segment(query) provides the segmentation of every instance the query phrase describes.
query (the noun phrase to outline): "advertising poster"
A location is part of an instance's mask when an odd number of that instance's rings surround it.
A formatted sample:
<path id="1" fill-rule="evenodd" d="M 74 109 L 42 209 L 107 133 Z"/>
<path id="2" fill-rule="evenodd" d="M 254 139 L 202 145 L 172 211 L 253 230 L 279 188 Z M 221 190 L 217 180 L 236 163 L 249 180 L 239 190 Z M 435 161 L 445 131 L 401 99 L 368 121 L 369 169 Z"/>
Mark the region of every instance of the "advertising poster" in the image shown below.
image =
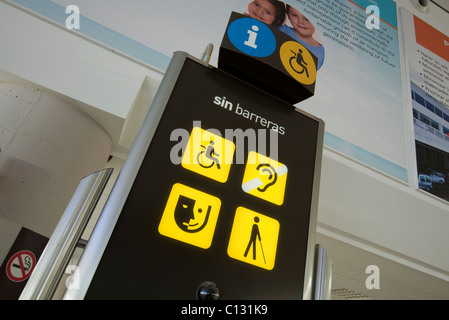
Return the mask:
<path id="1" fill-rule="evenodd" d="M 396 8 L 394 0 L 373 1 L 363 0 L 306 1 L 302 0 L 273 1 L 265 0 L 198 0 L 194 1 L 176 0 L 52 0 L 9 0 L 65 26 L 75 11 L 65 10 L 77 6 L 81 19 L 73 30 L 127 55 L 144 62 L 159 70 L 165 71 L 174 51 L 184 51 L 199 58 L 210 42 L 215 48 L 209 64 L 217 66 L 218 52 L 231 12 L 242 13 L 278 27 L 288 34 L 299 39 L 318 59 L 318 71 L 314 96 L 295 106 L 324 120 L 326 124 L 325 146 L 399 180 L 408 182 L 404 110 L 402 92 Z"/>
<path id="2" fill-rule="evenodd" d="M 325 145 L 352 158 L 401 180 L 407 181 L 404 113 L 396 10 L 396 4 L 392 1 L 377 1 L 377 5 L 373 5 L 373 1 L 361 0 L 317 1 L 298 0 L 294 2 L 297 8 L 312 22 L 321 38 L 316 40 L 324 46 L 324 62 L 317 75 L 315 96 L 298 104 L 298 107 L 323 119 L 326 124 Z"/>
<path id="3" fill-rule="evenodd" d="M 409 102 L 410 113 L 413 117 L 414 144 L 416 152 L 416 177 L 417 187 L 427 191 L 445 200 L 449 201 L 449 144 L 449 36 L 442 33 L 406 10 L 401 9 L 401 21 L 403 25 L 405 53 L 407 51 L 406 62 L 410 88 L 410 98 Z"/>

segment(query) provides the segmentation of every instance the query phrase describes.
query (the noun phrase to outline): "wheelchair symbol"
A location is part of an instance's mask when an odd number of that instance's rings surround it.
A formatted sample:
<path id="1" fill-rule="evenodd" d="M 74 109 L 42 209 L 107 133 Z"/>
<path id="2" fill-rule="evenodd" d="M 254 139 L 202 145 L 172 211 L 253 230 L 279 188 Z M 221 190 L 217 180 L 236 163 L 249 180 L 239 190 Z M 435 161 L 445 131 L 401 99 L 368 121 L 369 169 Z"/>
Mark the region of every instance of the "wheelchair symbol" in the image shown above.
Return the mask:
<path id="1" fill-rule="evenodd" d="M 287 72 L 296 80 L 300 83 L 306 85 L 310 85 L 314 83 L 316 79 L 316 71 L 317 73 L 315 58 L 312 53 L 309 52 L 306 47 L 295 41 L 286 41 L 281 47 L 279 52 L 282 64 Z"/>
<path id="2" fill-rule="evenodd" d="M 307 63 L 306 63 L 302 54 L 304 52 L 300 49 L 297 50 L 299 50 L 297 54 L 294 50 L 290 50 L 293 54 L 293 55 L 289 60 L 290 67 L 297 73 L 300 74 L 306 72 L 307 79 L 308 77 L 309 79 L 309 75 L 307 67 Z M 303 68 L 302 69 L 301 71 L 298 71 L 293 64 L 293 60 L 296 60 L 296 64 Z"/>
<path id="3" fill-rule="evenodd" d="M 220 156 L 219 154 L 215 152 L 213 139 L 211 140 L 209 144 L 207 146 L 201 145 L 202 151 L 198 153 L 197 157 L 197 161 L 200 166 L 204 168 L 210 168 L 216 164 L 218 170 L 219 168 L 220 170 L 220 165 L 218 157 Z M 207 160 L 208 161 L 204 161 L 204 156 Z"/>
<path id="4" fill-rule="evenodd" d="M 194 127 L 191 134 L 180 165 L 186 169 L 222 183 L 226 182 L 228 178 L 235 150 L 235 144 L 231 141 L 211 132 L 198 127 Z"/>

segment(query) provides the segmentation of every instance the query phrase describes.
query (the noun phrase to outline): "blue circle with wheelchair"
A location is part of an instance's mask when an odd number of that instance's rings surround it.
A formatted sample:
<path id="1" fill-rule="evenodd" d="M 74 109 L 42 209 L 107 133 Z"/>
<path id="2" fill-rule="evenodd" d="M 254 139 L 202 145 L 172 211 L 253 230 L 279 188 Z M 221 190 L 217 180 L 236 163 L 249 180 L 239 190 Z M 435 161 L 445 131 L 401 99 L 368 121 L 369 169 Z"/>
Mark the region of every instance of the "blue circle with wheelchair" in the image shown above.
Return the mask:
<path id="1" fill-rule="evenodd" d="M 251 18 L 242 18 L 232 22 L 227 30 L 228 37 L 232 44 L 240 51 L 248 55 L 256 57 L 265 57 L 270 55 L 276 50 L 276 39 L 273 33 L 269 27 L 261 21 Z"/>

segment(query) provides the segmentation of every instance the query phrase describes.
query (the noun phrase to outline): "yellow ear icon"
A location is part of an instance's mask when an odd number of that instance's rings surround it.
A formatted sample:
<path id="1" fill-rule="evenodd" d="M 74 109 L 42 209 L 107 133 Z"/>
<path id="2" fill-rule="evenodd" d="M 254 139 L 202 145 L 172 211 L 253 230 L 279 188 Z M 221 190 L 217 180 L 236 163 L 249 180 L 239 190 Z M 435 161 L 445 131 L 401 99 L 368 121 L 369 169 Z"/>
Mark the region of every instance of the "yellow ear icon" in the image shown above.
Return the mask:
<path id="1" fill-rule="evenodd" d="M 288 170 L 286 165 L 253 151 L 249 153 L 242 184 L 242 189 L 247 193 L 278 205 L 283 205 Z"/>

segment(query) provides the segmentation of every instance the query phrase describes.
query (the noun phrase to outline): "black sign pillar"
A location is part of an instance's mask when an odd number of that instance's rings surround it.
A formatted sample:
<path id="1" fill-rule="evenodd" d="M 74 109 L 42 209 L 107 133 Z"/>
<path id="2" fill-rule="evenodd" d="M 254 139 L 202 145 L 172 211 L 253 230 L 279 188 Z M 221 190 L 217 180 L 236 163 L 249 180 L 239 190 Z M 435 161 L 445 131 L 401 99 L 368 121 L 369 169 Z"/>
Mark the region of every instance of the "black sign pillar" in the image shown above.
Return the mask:
<path id="1" fill-rule="evenodd" d="M 220 47 L 218 67 L 259 88 L 282 99 L 291 104 L 305 100 L 314 94 L 318 62 L 317 57 L 306 48 L 304 44 L 299 42 L 277 28 L 268 25 L 256 19 L 232 11 L 229 22 Z"/>
<path id="2" fill-rule="evenodd" d="M 81 288 L 66 293 L 65 299 L 195 299 L 204 297 L 226 299 L 310 299 L 319 183 L 324 126 L 322 121 L 294 108 L 289 104 L 218 69 L 204 64 L 182 52 L 176 52 L 149 113 L 124 165 L 80 262 Z"/>

